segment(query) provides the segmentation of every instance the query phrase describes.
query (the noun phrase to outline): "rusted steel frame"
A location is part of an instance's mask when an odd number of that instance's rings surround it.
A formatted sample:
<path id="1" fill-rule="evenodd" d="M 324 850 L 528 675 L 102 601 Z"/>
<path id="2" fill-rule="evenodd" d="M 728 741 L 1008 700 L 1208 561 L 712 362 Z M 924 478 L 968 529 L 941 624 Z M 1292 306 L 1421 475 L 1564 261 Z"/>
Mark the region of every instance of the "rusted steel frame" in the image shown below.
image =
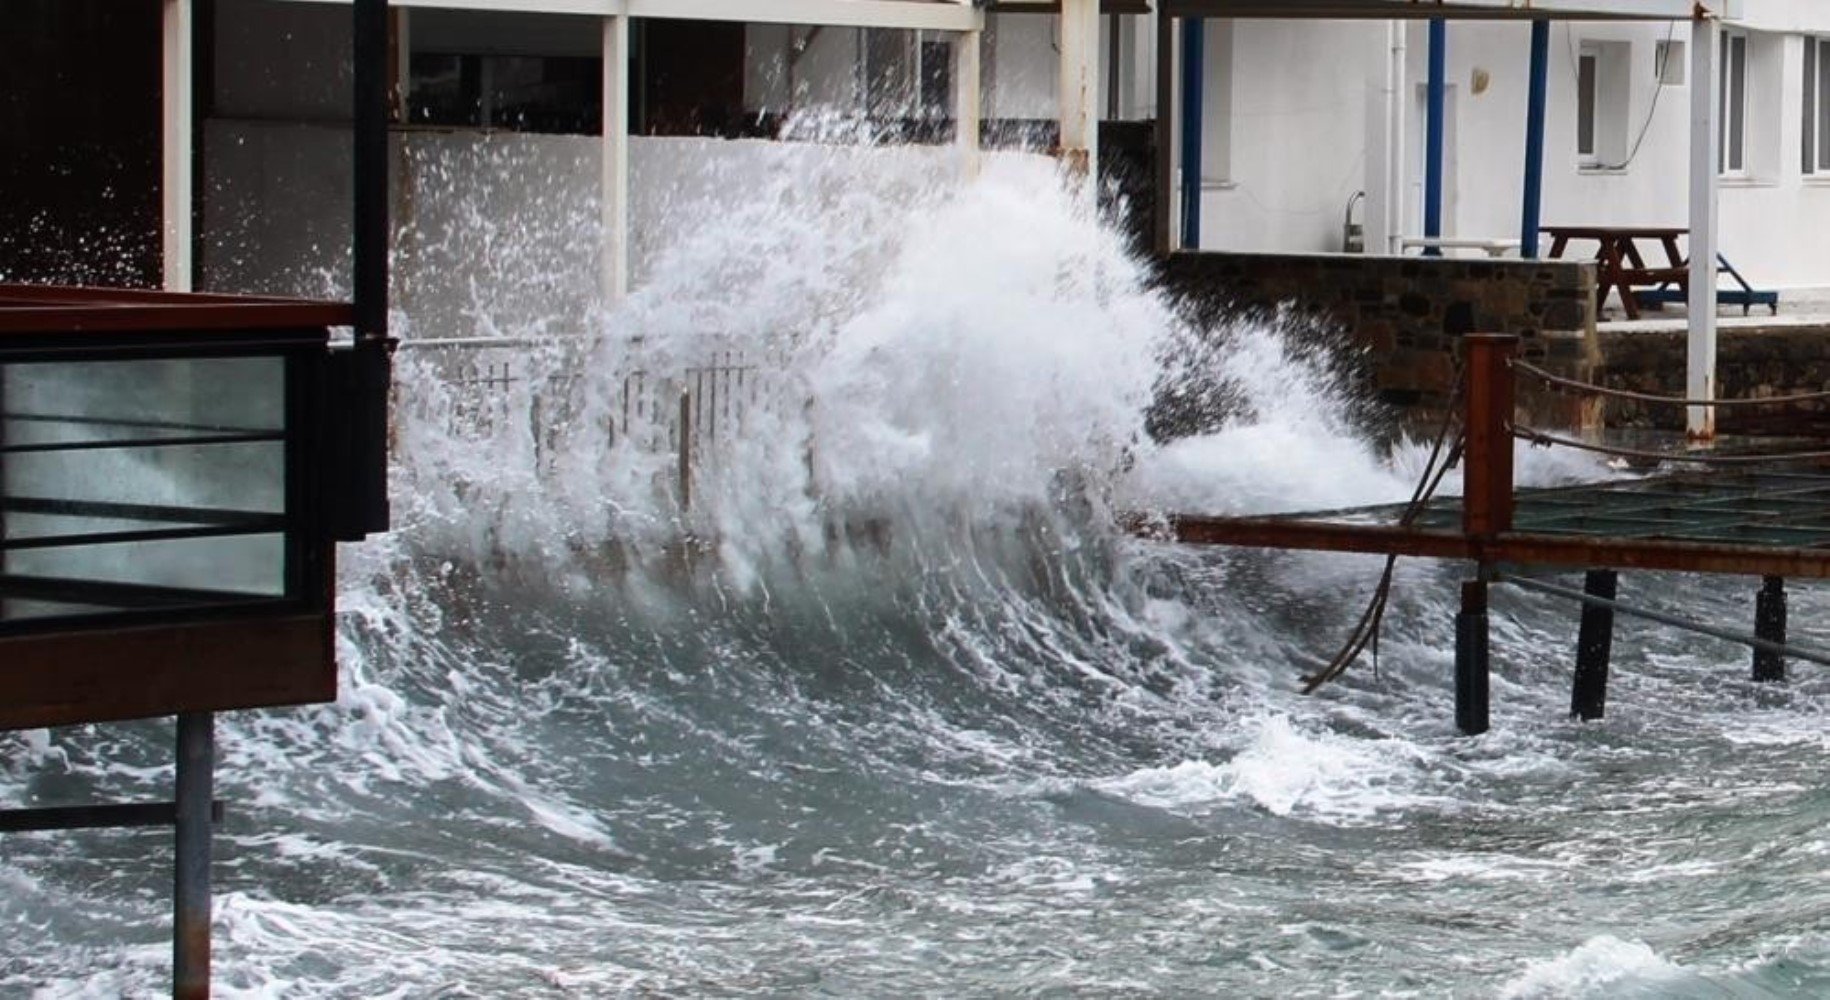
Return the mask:
<path id="1" fill-rule="evenodd" d="M 1158 534 L 1180 543 L 1360 553 L 1450 559 L 1473 557 L 1474 543 L 1458 533 L 1409 529 L 1383 525 L 1359 525 L 1272 518 L 1220 518 L 1172 517 L 1158 533 L 1141 520 L 1128 526 L 1133 533 L 1149 537 Z"/>
<path id="2" fill-rule="evenodd" d="M 180 292 L 71 285 L 0 283 L 0 309 L 19 303 L 87 306 L 115 304 L 164 305 L 207 304 L 337 304 L 325 301 L 274 296 L 195 292 Z"/>
<path id="3" fill-rule="evenodd" d="M 1477 538 L 1496 536 L 1511 529 L 1513 509 L 1513 447 L 1512 424 L 1514 391 L 1511 361 L 1519 338 L 1509 335 L 1477 334 L 1465 336 L 1465 423 L 1463 531 Z"/>
<path id="4" fill-rule="evenodd" d="M 1489 539 L 1471 539 L 1457 533 L 1273 518 L 1220 518 L 1174 517 L 1154 528 L 1139 518 L 1126 525 L 1135 534 L 1183 543 L 1467 560 L 1518 565 L 1680 571 L 1722 574 L 1830 578 L 1830 550 L 1760 546 L 1512 533 Z"/>
<path id="5" fill-rule="evenodd" d="M 115 803 L 79 806 L 42 807 L 0 810 L 0 833 L 35 832 L 72 830 L 137 828 L 175 825 L 177 808 L 175 801 L 136 803 Z M 221 823 L 224 814 L 223 803 L 214 799 L 210 807 L 212 823 Z"/>
<path id="6" fill-rule="evenodd" d="M 1715 543 L 1696 543 L 1608 538 L 1597 536 L 1556 536 L 1519 533 L 1475 545 L 1480 561 L 1532 566 L 1557 566 L 1573 568 L 1605 568 L 1807 578 L 1830 578 L 1830 549 L 1809 549 Z"/>
<path id="7" fill-rule="evenodd" d="M 192 303 L 165 305 L 79 305 L 0 308 L 0 334 L 24 334 L 157 331 L 162 330 L 206 331 L 236 331 L 283 327 L 351 326 L 355 316 L 350 307 L 336 304 L 295 302 L 239 303 Z"/>

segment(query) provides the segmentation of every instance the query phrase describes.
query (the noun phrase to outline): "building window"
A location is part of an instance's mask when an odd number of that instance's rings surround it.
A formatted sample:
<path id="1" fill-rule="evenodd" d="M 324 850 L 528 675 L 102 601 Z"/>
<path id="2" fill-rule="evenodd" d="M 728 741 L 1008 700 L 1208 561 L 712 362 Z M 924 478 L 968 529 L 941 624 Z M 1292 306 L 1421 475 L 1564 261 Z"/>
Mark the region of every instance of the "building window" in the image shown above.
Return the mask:
<path id="1" fill-rule="evenodd" d="M 1579 165 L 1586 169 L 1622 169 L 1628 159 L 1631 49 L 1629 43 L 1585 41 L 1577 53 L 1577 148 Z"/>
<path id="2" fill-rule="evenodd" d="M 1746 156 L 1748 65 L 1748 36 L 1743 32 L 1725 31 L 1721 39 L 1720 66 L 1721 88 L 1719 173 L 1739 175 L 1747 172 Z"/>
<path id="3" fill-rule="evenodd" d="M 1806 37 L 1804 43 L 1802 163 L 1804 174 L 1830 176 L 1830 38 Z"/>
<path id="4" fill-rule="evenodd" d="M 408 116 L 412 124 L 512 129 L 522 131 L 591 134 L 601 130 L 601 61 L 589 58 L 416 53 L 411 56 Z"/>
<path id="5" fill-rule="evenodd" d="M 1577 80 L 1578 107 L 1577 126 L 1578 136 L 1577 147 L 1579 156 L 1585 165 L 1596 163 L 1596 120 L 1599 67 L 1599 55 L 1591 51 L 1586 51 L 1579 56 Z"/>
<path id="6" fill-rule="evenodd" d="M 1684 86 L 1687 78 L 1686 65 L 1686 43 L 1682 41 L 1665 40 L 1657 43 L 1655 53 L 1655 74 L 1661 86 Z"/>
<path id="7" fill-rule="evenodd" d="M 953 107 L 953 51 L 951 43 L 916 31 L 896 29 L 861 29 L 858 68 L 862 116 L 871 124 L 874 134 L 882 141 L 939 142 L 951 138 Z"/>

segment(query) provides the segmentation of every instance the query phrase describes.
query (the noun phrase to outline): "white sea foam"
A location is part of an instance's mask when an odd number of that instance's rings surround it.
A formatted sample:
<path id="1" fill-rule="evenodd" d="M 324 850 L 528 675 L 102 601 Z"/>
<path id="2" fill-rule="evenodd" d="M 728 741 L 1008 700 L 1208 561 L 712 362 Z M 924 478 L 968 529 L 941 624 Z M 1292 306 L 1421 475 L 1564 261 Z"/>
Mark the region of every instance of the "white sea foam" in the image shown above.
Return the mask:
<path id="1" fill-rule="evenodd" d="M 1662 957 L 1651 947 L 1637 940 L 1625 940 L 1609 935 L 1600 935 L 1559 956 L 1529 963 L 1525 971 L 1504 985 L 1499 994 L 1502 1000 L 1565 1000 L 1569 998 L 1604 998 L 1643 993 L 1659 984 L 1677 981 L 1688 975 L 1681 967 Z"/>
<path id="2" fill-rule="evenodd" d="M 1200 812 L 1226 802 L 1243 801 L 1276 816 L 1294 816 L 1336 823 L 1366 822 L 1383 813 L 1438 801 L 1421 790 L 1423 754 L 1414 746 L 1399 740 L 1372 741 L 1303 730 L 1284 715 L 1249 720 L 1240 727 L 1239 748 L 1230 759 L 1217 763 L 1192 759 L 1166 767 L 1146 768 L 1122 777 L 1096 782 L 1094 788 L 1138 803 L 1171 810 Z"/>

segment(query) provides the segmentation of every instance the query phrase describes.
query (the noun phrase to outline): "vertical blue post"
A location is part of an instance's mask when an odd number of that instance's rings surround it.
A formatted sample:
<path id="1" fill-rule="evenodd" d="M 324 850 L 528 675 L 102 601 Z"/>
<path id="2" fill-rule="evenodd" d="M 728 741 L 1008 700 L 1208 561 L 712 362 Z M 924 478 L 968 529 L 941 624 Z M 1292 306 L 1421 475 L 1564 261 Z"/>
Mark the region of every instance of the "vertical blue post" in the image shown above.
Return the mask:
<path id="1" fill-rule="evenodd" d="M 1442 237 L 1443 176 L 1446 88 L 1446 21 L 1440 17 L 1429 20 L 1426 148 L 1424 208 L 1424 237 L 1433 239 Z M 1440 256 L 1440 249 L 1426 246 L 1425 255 Z"/>
<path id="2" fill-rule="evenodd" d="M 1181 162 L 1182 168 L 1181 245 L 1184 249 L 1198 250 L 1200 245 L 1203 164 L 1204 88 L 1204 19 L 1189 18 L 1182 21 L 1182 97 L 1183 101 Z"/>
<path id="3" fill-rule="evenodd" d="M 1536 259 L 1539 255 L 1543 177 L 1543 168 L 1550 30 L 1550 23 L 1542 19 L 1531 22 L 1531 37 L 1526 149 L 1521 228 L 1521 255 L 1526 259 Z"/>

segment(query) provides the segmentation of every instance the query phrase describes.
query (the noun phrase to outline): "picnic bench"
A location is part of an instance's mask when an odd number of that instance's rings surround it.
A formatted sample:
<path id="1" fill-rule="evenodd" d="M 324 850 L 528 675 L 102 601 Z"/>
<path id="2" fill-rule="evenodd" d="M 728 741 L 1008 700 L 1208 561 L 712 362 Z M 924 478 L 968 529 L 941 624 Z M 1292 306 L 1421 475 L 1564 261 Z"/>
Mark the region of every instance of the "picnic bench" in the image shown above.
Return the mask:
<path id="1" fill-rule="evenodd" d="M 1682 293 L 1688 288 L 1688 264 L 1678 245 L 1679 238 L 1687 235 L 1687 229 L 1678 227 L 1558 226 L 1544 227 L 1543 232 L 1552 239 L 1549 258 L 1561 258 L 1572 241 L 1594 241 L 1597 246 L 1594 258 L 1598 268 L 1597 309 L 1604 305 L 1610 292 L 1618 293 L 1628 319 L 1638 319 L 1640 304 L 1633 291 L 1637 287 L 1675 286 Z M 1663 266 L 1649 267 L 1638 246 L 1640 240 L 1653 241 L 1662 247 L 1665 257 Z"/>
<path id="2" fill-rule="evenodd" d="M 1733 288 L 1718 288 L 1717 295 L 1718 304 L 1740 305 L 1744 316 L 1749 314 L 1752 307 L 1757 305 L 1768 307 L 1772 315 L 1777 315 L 1779 292 L 1768 289 L 1755 289 L 1723 255 L 1717 253 L 1717 272 L 1727 275 L 1739 287 Z M 1657 309 L 1668 303 L 1688 301 L 1687 289 L 1666 283 L 1656 288 L 1635 292 L 1635 298 L 1640 307 Z"/>
<path id="3" fill-rule="evenodd" d="M 1593 241 L 1596 245 L 1594 259 L 1598 267 L 1598 308 L 1605 304 L 1611 291 L 1618 295 L 1628 319 L 1638 319 L 1641 307 L 1658 308 L 1667 303 L 1688 301 L 1688 262 L 1677 241 L 1689 234 L 1683 227 L 1551 226 L 1541 230 L 1553 240 L 1548 257 L 1560 259 L 1573 241 Z M 1755 305 L 1765 305 L 1777 314 L 1778 292 L 1754 289 L 1723 255 L 1717 254 L 1718 271 L 1728 274 L 1739 288 L 1718 290 L 1717 302 L 1742 306 L 1745 315 Z M 1655 242 L 1663 251 L 1664 260 L 1657 266 L 1648 265 L 1639 245 L 1641 241 Z"/>

